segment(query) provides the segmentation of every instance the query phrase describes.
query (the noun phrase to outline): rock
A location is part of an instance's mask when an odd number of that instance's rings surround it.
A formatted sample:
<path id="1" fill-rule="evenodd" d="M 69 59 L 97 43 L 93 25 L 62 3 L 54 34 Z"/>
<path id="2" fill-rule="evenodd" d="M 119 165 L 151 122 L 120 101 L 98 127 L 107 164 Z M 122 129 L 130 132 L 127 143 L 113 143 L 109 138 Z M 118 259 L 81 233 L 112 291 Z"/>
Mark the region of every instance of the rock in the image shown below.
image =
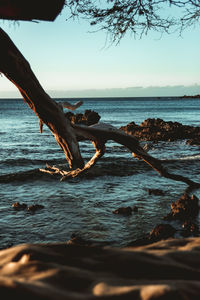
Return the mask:
<path id="1" fill-rule="evenodd" d="M 125 133 L 130 134 L 134 134 L 134 131 L 138 130 L 138 126 L 139 127 L 135 122 L 132 122 L 127 125 L 125 126 L 122 126 L 120 129 L 124 131 Z"/>
<path id="2" fill-rule="evenodd" d="M 172 226 L 169 224 L 159 224 L 154 227 L 154 228 L 150 233 L 146 233 L 143 237 L 138 239 L 131 242 L 126 246 L 131 247 L 135 247 L 147 245 L 157 242 L 161 240 L 165 240 L 169 238 L 173 237 L 176 232 L 176 229 Z"/>
<path id="3" fill-rule="evenodd" d="M 199 199 L 194 195 L 191 196 L 191 198 L 188 194 L 184 194 L 177 200 L 171 203 L 171 215 L 173 219 L 186 220 L 190 220 L 197 216 L 199 211 L 199 204 L 198 206 Z"/>
<path id="4" fill-rule="evenodd" d="M 133 206 L 132 211 L 134 212 L 138 212 L 138 207 L 137 206 Z"/>
<path id="5" fill-rule="evenodd" d="M 137 139 L 145 141 L 155 141 L 153 142 L 162 141 L 173 141 L 179 139 L 195 139 L 200 137 L 200 127 L 196 127 L 180 124 L 182 123 L 169 121 L 167 122 L 159 118 L 155 119 L 154 117 L 153 119 L 149 118 L 144 121 L 139 125 L 138 125 L 133 122 L 132 122 L 125 126 L 122 126 L 120 129 L 127 133 L 132 135 L 136 137 Z"/>
<path id="6" fill-rule="evenodd" d="M 17 210 L 23 210 L 27 208 L 27 204 L 23 203 L 21 204 L 18 202 L 16 202 L 12 204 L 12 207 Z"/>
<path id="7" fill-rule="evenodd" d="M 159 195 L 163 196 L 164 194 L 164 192 L 162 190 L 158 189 L 148 189 L 148 194 L 150 195 L 152 195 L 161 196 Z"/>
<path id="8" fill-rule="evenodd" d="M 14 203 L 13 202 L 12 206 L 14 209 L 19 210 L 23 210 L 27 209 L 27 211 L 34 212 L 37 210 L 44 208 L 44 206 L 42 205 L 37 204 L 33 205 L 27 206 L 27 204 L 23 203 L 21 204 L 18 202 Z"/>
<path id="9" fill-rule="evenodd" d="M 185 221 L 182 225 L 182 227 L 184 231 L 184 236 L 185 234 L 190 235 L 192 233 L 196 234 L 197 233 L 199 232 L 199 229 L 197 224 L 191 221 Z"/>
<path id="10" fill-rule="evenodd" d="M 27 207 L 27 210 L 31 212 L 35 212 L 37 210 L 44 208 L 44 206 L 42 205 L 36 204 L 34 205 L 29 205 L 31 206 Z"/>
<path id="11" fill-rule="evenodd" d="M 191 145 L 195 145 L 200 146 L 200 135 L 199 137 L 187 140 L 186 143 L 186 144 Z"/>
<path id="12" fill-rule="evenodd" d="M 132 209 L 129 205 L 128 207 L 121 207 L 113 211 L 114 214 L 120 214 L 128 216 L 132 214 Z"/>
<path id="13" fill-rule="evenodd" d="M 167 239 L 168 238 L 173 237 L 176 231 L 176 229 L 172 226 L 169 224 L 159 224 L 150 232 L 149 237 L 149 239 L 154 241 L 158 241 L 163 239 Z"/>
<path id="14" fill-rule="evenodd" d="M 65 113 L 65 116 L 74 124 L 81 124 L 89 126 L 94 124 L 98 123 L 101 117 L 100 116 L 97 112 L 90 110 L 85 110 L 84 114 L 78 113 L 79 114 L 75 114 L 71 112 L 69 112 Z"/>

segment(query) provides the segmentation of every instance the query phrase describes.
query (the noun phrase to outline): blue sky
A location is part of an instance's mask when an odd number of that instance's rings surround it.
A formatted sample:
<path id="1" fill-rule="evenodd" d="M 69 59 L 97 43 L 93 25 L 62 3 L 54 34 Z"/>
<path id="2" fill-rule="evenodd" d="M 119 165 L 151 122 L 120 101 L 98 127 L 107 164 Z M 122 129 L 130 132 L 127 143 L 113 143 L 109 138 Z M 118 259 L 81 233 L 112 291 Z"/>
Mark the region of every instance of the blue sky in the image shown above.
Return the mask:
<path id="1" fill-rule="evenodd" d="M 102 96 L 115 96 L 119 93 L 122 96 L 130 96 L 130 89 L 132 96 L 138 96 L 137 91 L 140 90 L 140 96 L 146 96 L 150 90 L 156 95 L 167 95 L 167 89 L 175 95 L 182 95 L 183 91 L 180 86 L 184 87 L 186 92 L 193 94 L 199 89 L 200 94 L 200 56 L 199 52 L 200 46 L 200 25 L 195 28 L 191 28 L 184 32 L 181 38 L 177 33 L 161 36 L 153 32 L 141 39 L 135 39 L 129 35 L 124 38 L 118 46 L 105 47 L 106 36 L 104 32 L 89 33 L 90 28 L 87 23 L 81 20 L 79 22 L 71 21 L 66 22 L 67 12 L 64 10 L 60 16 L 53 22 L 41 22 L 37 23 L 29 22 L 22 22 L 16 23 L 5 21 L 1 21 L 1 26 L 9 35 L 26 58 L 30 63 L 35 74 L 44 88 L 50 95 L 56 97 L 79 96 L 98 96 L 103 92 Z M 19 97 L 20 95 L 12 84 L 5 77 L 0 77 L 0 97 Z"/>

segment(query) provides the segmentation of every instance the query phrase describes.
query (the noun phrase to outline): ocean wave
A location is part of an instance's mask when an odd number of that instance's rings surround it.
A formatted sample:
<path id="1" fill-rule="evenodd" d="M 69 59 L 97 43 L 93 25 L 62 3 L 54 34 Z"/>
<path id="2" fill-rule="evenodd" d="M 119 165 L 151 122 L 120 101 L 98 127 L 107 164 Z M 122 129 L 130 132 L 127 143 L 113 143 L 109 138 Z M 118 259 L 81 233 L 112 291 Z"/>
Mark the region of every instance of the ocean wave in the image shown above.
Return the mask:
<path id="1" fill-rule="evenodd" d="M 179 158 L 179 160 L 200 160 L 200 154 L 193 154 L 195 155 L 190 155 L 183 157 Z"/>
<path id="2" fill-rule="evenodd" d="M 47 163 L 51 164 L 52 163 L 54 164 L 63 163 L 63 160 L 59 159 L 34 159 L 22 158 L 18 158 L 14 159 L 10 158 L 11 159 L 6 159 L 2 161 L 1 162 L 1 166 L 25 166 L 38 165 L 42 166 L 46 164 Z"/>
<path id="3" fill-rule="evenodd" d="M 164 163 L 167 162 L 165 163 L 170 162 L 176 162 L 185 161 L 183 162 L 192 161 L 199 161 L 200 159 L 200 154 L 195 154 L 191 155 L 188 155 L 180 157 L 174 158 L 175 159 L 168 158 L 170 159 L 166 159 L 160 160 Z"/>
<path id="4" fill-rule="evenodd" d="M 142 176 L 153 170 L 149 165 L 142 160 L 139 161 L 131 158 L 119 157 L 114 157 L 108 156 L 102 158 L 84 177 L 88 178 L 92 178 L 106 176 L 122 176 L 120 177 L 130 176 L 138 174 L 143 174 Z M 40 179 L 48 180 L 50 178 L 55 178 L 48 174 L 40 172 L 39 168 L 45 168 L 46 164 L 59 166 L 62 169 L 63 166 L 66 170 L 66 161 L 57 159 L 58 160 L 51 160 L 47 161 L 41 160 L 34 160 L 34 166 L 38 165 L 38 169 L 30 169 L 33 164 L 32 160 L 27 159 L 13 160 L 11 159 L 6 162 L 13 166 L 18 164 L 22 165 L 23 163 L 27 166 L 29 166 L 29 170 L 25 169 L 25 170 L 22 169 L 16 172 L 12 172 L 4 174 L 0 176 L 0 183 L 3 183 L 15 181 L 19 181 L 33 179 L 35 180 Z M 192 163 L 192 169 L 199 169 L 199 165 L 196 161 L 200 162 L 200 154 L 173 159 L 167 159 L 161 160 L 162 164 L 166 166 L 167 168 L 180 171 L 184 168 L 185 169 L 191 168 L 191 161 Z M 57 179 L 62 177 L 58 175 Z"/>
<path id="5" fill-rule="evenodd" d="M 107 157 L 98 162 L 85 176 L 88 178 L 92 178 L 104 176 L 121 176 L 121 177 L 134 175 L 135 174 L 142 173 L 146 172 L 151 169 L 145 162 L 141 161 L 127 160 L 128 159 L 119 158 L 115 160 L 111 159 L 112 158 Z M 36 180 L 39 179 L 43 179 L 45 180 L 49 178 L 55 178 L 50 175 L 42 172 L 38 169 L 32 169 L 10 173 L 5 173 L 7 174 L 0 175 L 0 183 L 8 183 L 14 181 L 22 181 L 32 179 Z M 62 169 L 62 165 L 56 162 L 56 166 L 57 164 Z M 45 165 L 43 163 L 42 168 L 45 168 Z M 51 165 L 55 165 L 55 160 L 53 164 L 49 163 Z M 57 175 L 56 179 L 61 176 Z M 67 167 L 64 163 L 63 166 Z"/>

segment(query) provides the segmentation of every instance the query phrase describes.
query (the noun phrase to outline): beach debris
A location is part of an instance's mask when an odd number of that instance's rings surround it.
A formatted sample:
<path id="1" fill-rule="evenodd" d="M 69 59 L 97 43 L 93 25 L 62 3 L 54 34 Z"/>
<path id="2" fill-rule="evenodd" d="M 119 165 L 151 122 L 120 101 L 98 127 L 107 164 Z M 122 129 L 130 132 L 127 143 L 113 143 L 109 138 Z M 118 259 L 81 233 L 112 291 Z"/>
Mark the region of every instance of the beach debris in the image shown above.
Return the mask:
<path id="1" fill-rule="evenodd" d="M 147 190 L 149 195 L 163 196 L 164 194 L 164 192 L 162 190 L 158 189 L 149 189 Z"/>

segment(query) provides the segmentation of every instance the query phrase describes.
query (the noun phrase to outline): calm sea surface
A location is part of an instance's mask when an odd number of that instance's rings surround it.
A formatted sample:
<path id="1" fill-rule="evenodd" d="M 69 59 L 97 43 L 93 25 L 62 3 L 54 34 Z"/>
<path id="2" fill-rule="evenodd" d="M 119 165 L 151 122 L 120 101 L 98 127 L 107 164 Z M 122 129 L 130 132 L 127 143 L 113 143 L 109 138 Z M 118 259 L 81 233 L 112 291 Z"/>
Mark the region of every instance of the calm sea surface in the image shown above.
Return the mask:
<path id="1" fill-rule="evenodd" d="M 120 145 L 111 142 L 107 143 L 107 151 L 104 157 L 95 166 L 96 175 L 72 179 L 62 182 L 55 178 L 47 175 L 29 177 L 5 183 L 1 183 L 7 174 L 18 173 L 45 167 L 46 162 L 50 164 L 65 163 L 65 157 L 48 128 L 44 126 L 44 132 L 40 135 L 37 117 L 22 99 L 0 99 L 0 222 L 0 249 L 12 244 L 40 242 L 63 242 L 69 240 L 72 233 L 80 234 L 83 238 L 108 242 L 115 246 L 123 246 L 151 231 L 155 224 L 163 222 L 162 217 L 170 211 L 170 203 L 180 197 L 185 188 L 185 184 L 162 178 L 153 170 L 143 162 L 132 158 L 132 154 Z M 154 98 L 99 98 L 97 99 L 83 99 L 84 103 L 76 112 L 83 112 L 87 109 L 95 110 L 100 114 L 102 122 L 110 123 L 118 128 L 133 121 L 139 124 L 147 118 L 161 118 L 166 121 L 176 121 L 186 125 L 200 126 L 200 99 Z M 164 165 L 172 172 L 182 174 L 200 183 L 200 147 L 186 145 L 184 140 L 173 142 L 160 142 L 156 144 L 151 144 L 150 154 L 163 160 Z M 28 205 L 40 204 L 45 207 L 34 214 L 27 211 L 15 211 L 11 204 L 17 201 Z M 121 206 L 134 206 L 138 206 L 138 212 L 126 217 L 113 214 L 112 211 Z M 92 145 L 86 141 L 80 144 L 82 154 L 87 161 L 94 153 Z M 165 196 L 158 196 L 148 195 L 147 188 L 158 188 L 165 191 Z M 194 192 L 200 199 L 200 190 Z M 78 100 L 71 100 L 72 103 Z"/>

